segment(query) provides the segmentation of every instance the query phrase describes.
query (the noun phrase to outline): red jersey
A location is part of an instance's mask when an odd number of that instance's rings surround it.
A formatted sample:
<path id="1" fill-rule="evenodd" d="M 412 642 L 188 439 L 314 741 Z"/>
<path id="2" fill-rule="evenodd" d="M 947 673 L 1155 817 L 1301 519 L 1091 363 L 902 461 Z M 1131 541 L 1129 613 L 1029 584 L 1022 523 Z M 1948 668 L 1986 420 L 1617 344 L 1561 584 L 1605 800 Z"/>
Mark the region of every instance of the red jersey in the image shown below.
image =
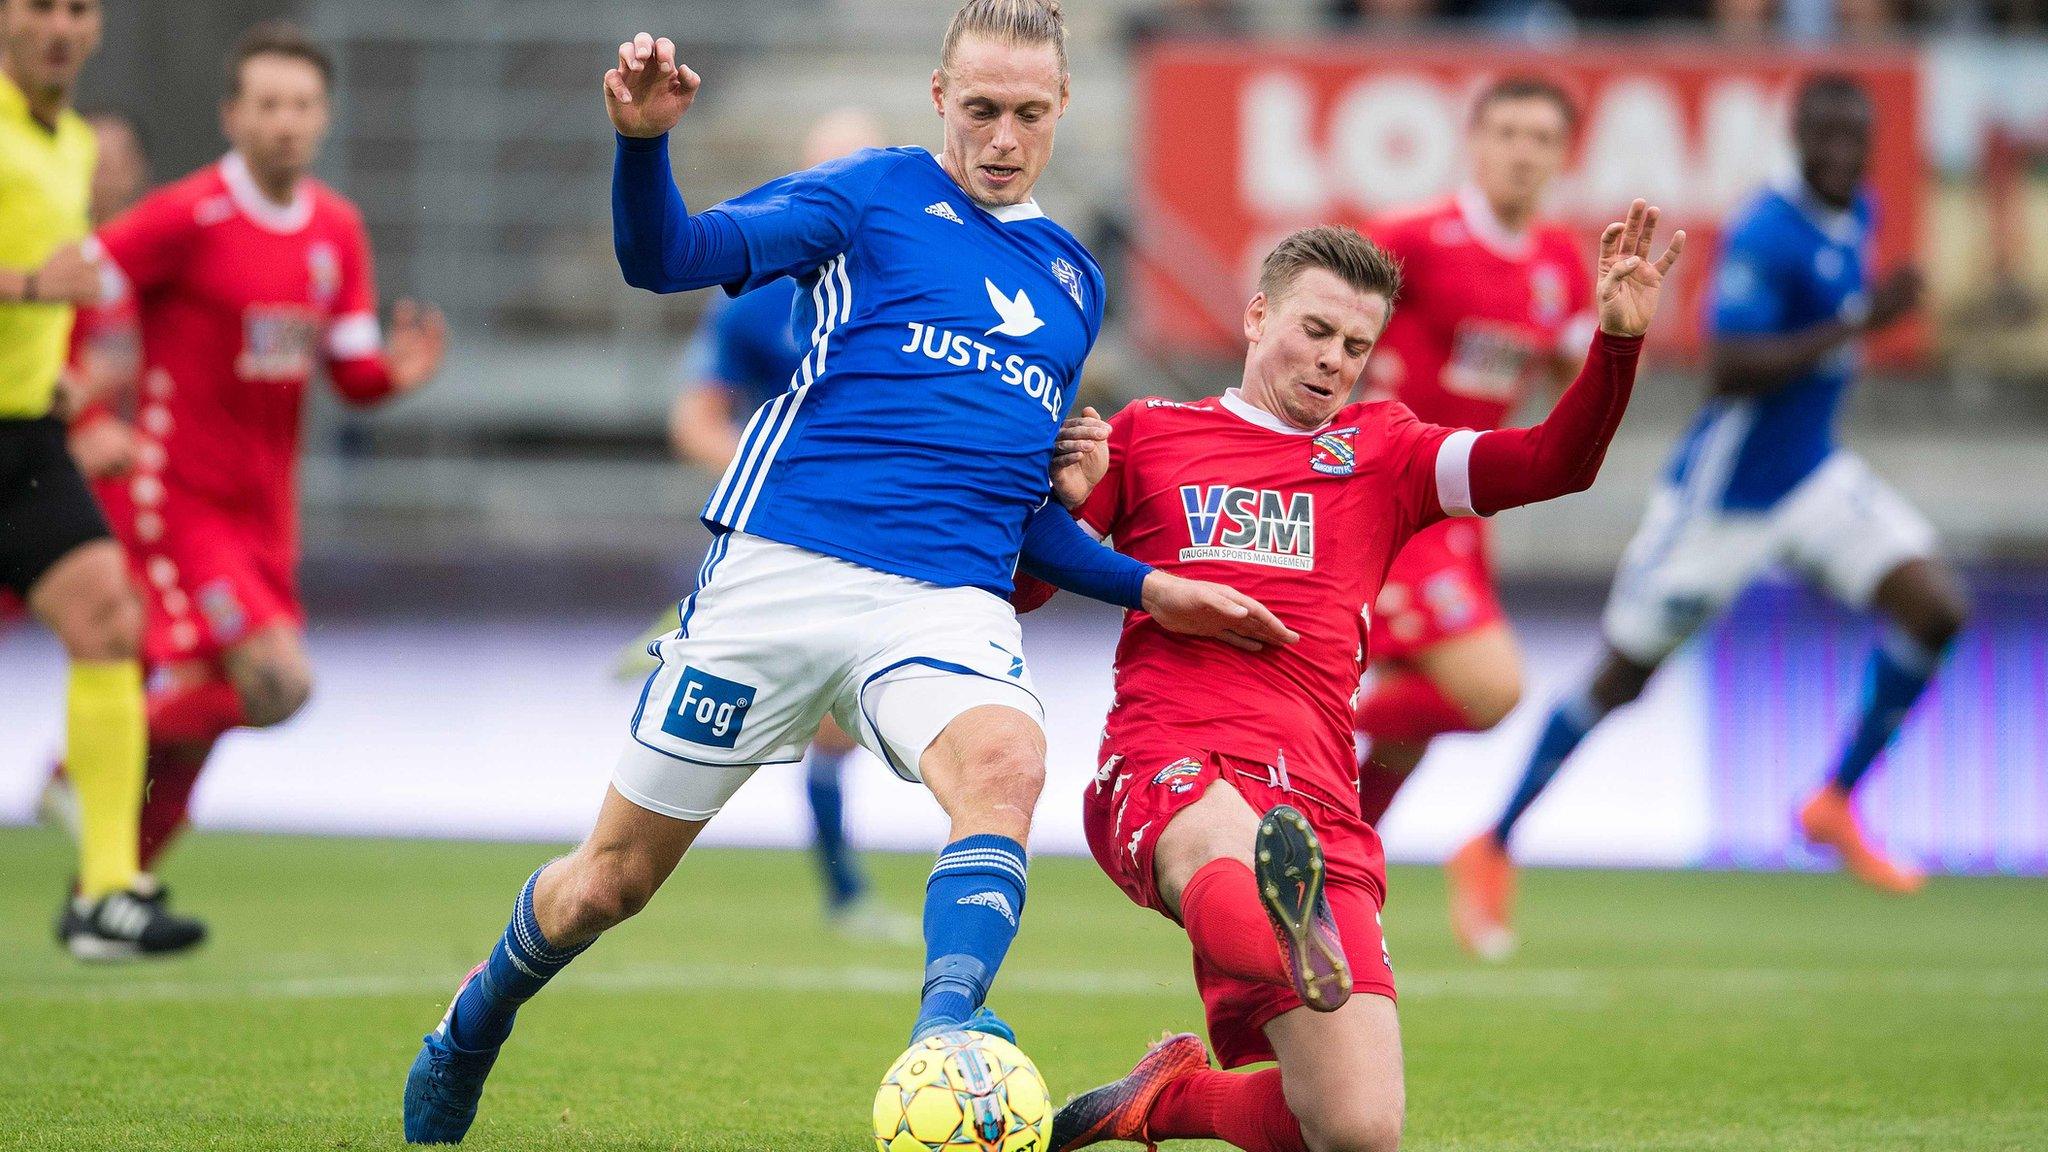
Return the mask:
<path id="1" fill-rule="evenodd" d="M 1519 235 L 1506 232 L 1481 194 L 1469 187 L 1439 205 L 1373 228 L 1374 239 L 1403 262 L 1403 287 L 1394 315 L 1368 363 L 1367 377 L 1373 393 L 1399 399 L 1421 418 L 1439 424 L 1484 430 L 1497 429 L 1561 357 L 1576 361 L 1587 345 L 1596 322 L 1585 260 L 1575 234 L 1558 225 L 1538 223 Z"/>
<path id="2" fill-rule="evenodd" d="M 1111 420 L 1110 469 L 1079 513 L 1084 523 L 1132 557 L 1175 575 L 1227 584 L 1262 602 L 1302 638 L 1292 645 L 1248 653 L 1219 641 L 1171 634 L 1142 612 L 1128 613 L 1116 654 L 1116 696 L 1105 738 L 1122 746 L 1175 740 L 1262 763 L 1284 762 L 1296 787 L 1354 807 L 1351 703 L 1368 652 L 1372 605 L 1393 555 L 1412 533 L 1446 515 L 1471 514 L 1469 455 L 1477 434 L 1423 423 L 1399 402 L 1369 402 L 1346 406 L 1319 432 L 1297 431 L 1233 392 L 1189 404 L 1157 399 L 1136 401 Z"/>
<path id="3" fill-rule="evenodd" d="M 303 180 L 288 206 L 264 198 L 241 157 L 231 152 L 223 161 L 152 193 L 97 234 L 108 264 L 135 302 L 141 318 L 143 373 L 137 418 L 142 466 L 134 484 L 140 516 L 167 491 L 200 502 L 287 542 L 293 537 L 294 476 L 305 387 L 316 368 L 325 366 L 345 397 L 366 403 L 387 394 L 368 242 L 359 215 L 348 201 L 311 178 Z"/>

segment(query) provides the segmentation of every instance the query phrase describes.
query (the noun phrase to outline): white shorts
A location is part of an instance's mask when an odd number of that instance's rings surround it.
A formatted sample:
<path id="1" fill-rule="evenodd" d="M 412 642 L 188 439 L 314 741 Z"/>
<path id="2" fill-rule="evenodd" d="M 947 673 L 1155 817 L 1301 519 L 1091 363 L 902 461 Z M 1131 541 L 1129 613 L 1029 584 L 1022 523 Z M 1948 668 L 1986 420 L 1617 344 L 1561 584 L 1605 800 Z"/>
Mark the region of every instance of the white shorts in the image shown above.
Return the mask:
<path id="1" fill-rule="evenodd" d="M 1627 550 L 1602 618 L 1606 639 L 1616 651 L 1643 665 L 1657 665 L 1765 570 L 1784 563 L 1850 607 L 1867 608 L 1880 582 L 1902 563 L 1935 554 L 1938 535 L 1924 517 L 1851 452 L 1837 451 L 1773 508 L 1755 511 L 1687 506 L 1674 488 L 1659 489 Z"/>
<path id="2" fill-rule="evenodd" d="M 680 630 L 656 644 L 662 665 L 649 677 L 631 724 L 631 737 L 614 771 L 613 786 L 640 807 L 681 819 L 705 819 L 718 812 L 759 765 L 799 761 L 827 714 L 905 780 L 920 780 L 920 755 L 954 718 L 973 707 L 994 704 L 1018 709 L 1043 726 L 1043 713 L 1022 654 L 1021 630 L 1010 604 L 982 589 L 941 587 L 751 535 L 730 533 L 717 537 L 699 573 L 699 588 L 682 606 Z"/>

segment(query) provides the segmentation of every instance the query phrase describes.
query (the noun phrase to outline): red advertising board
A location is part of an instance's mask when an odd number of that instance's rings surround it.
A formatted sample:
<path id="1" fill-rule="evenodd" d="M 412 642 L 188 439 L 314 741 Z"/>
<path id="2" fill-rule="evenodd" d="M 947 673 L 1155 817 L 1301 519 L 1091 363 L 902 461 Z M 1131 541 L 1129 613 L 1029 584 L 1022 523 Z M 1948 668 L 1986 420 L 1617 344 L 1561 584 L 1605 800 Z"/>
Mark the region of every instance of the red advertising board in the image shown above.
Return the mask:
<path id="1" fill-rule="evenodd" d="M 1160 352 L 1234 354 L 1240 342 L 1238 317 L 1254 281 L 1257 261 L 1279 236 L 1307 224 L 1342 221 L 1369 231 L 1372 219 L 1450 193 L 1461 182 L 1468 105 L 1480 86 L 1505 74 L 1535 74 L 1558 81 L 1573 94 L 1583 113 L 1572 161 L 1549 200 L 1548 213 L 1581 228 L 1590 253 L 1599 230 L 1639 195 L 1662 207 L 1668 227 L 1685 227 L 1692 245 L 1655 339 L 1662 350 L 1697 351 L 1702 290 L 1709 280 L 1722 221 L 1768 180 L 1792 167 L 1785 127 L 1787 100 L 1800 77 L 1821 68 L 1849 71 L 1865 83 L 1877 110 L 1871 179 L 1879 204 L 1878 267 L 1889 267 L 1918 251 L 1926 176 L 1917 138 L 1918 87 L 1916 57 L 1903 51 L 1814 54 L 1674 40 L 1590 44 L 1559 49 L 1505 48 L 1491 41 L 1335 42 L 1180 42 L 1155 46 L 1139 64 L 1137 316 L 1140 337 Z M 1890 356 L 1918 349 L 1921 334 L 1904 331 L 1875 351 Z"/>

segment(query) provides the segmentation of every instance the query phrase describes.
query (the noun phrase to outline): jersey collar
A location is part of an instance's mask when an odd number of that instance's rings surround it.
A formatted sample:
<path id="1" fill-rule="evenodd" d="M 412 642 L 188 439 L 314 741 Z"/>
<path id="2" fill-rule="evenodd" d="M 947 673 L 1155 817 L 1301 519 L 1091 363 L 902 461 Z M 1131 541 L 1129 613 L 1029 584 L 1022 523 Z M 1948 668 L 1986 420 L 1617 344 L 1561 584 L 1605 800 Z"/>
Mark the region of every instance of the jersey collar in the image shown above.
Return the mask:
<path id="1" fill-rule="evenodd" d="M 1855 245 L 1861 241 L 1861 228 L 1853 209 L 1838 209 L 1826 203 L 1812 189 L 1798 169 L 1789 167 L 1779 171 L 1770 182 L 1772 188 L 1807 219 L 1813 226 L 1832 242 L 1842 245 Z"/>
<path id="2" fill-rule="evenodd" d="M 237 209 L 264 230 L 281 235 L 295 234 L 305 228 L 311 219 L 314 207 L 313 198 L 304 179 L 293 190 L 293 199 L 289 205 L 279 205 L 267 198 L 256 183 L 244 158 L 232 150 L 220 161 L 219 168 L 224 183 Z"/>
<path id="3" fill-rule="evenodd" d="M 1490 251 L 1506 260 L 1518 261 L 1529 256 L 1533 243 L 1533 233 L 1528 229 L 1517 231 L 1510 229 L 1502 222 L 1485 196 L 1476 186 L 1468 183 L 1459 187 L 1455 195 L 1455 203 L 1458 213 L 1475 240 Z"/>
<path id="4" fill-rule="evenodd" d="M 1247 422 L 1270 431 L 1292 436 L 1311 437 L 1319 434 L 1330 426 L 1330 421 L 1314 429 L 1306 430 L 1294 427 L 1275 415 L 1244 399 L 1240 387 L 1231 387 L 1221 395 L 1220 402 L 1227 411 Z"/>
<path id="5" fill-rule="evenodd" d="M 984 206 L 973 200 L 944 167 L 935 155 L 924 149 L 918 148 L 949 183 L 953 184 L 972 207 L 989 215 L 1004 224 L 1044 218 L 1046 214 L 1033 197 L 1019 204 L 999 206 L 992 208 Z"/>

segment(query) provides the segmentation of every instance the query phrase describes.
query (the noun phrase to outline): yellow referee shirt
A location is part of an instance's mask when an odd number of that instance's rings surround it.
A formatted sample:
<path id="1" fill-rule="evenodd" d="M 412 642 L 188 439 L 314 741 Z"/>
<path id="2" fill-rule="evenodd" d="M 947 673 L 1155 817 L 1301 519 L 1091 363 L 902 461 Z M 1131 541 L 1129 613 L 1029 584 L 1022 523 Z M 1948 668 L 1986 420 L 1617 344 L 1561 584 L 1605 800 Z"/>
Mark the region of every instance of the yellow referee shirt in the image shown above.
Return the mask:
<path id="1" fill-rule="evenodd" d="M 21 90 L 4 72 L 0 72 L 0 267 L 23 272 L 39 268 L 57 249 L 87 237 L 90 185 L 96 159 L 96 143 L 91 127 L 70 109 L 63 112 L 54 132 L 35 119 Z M 74 309 L 68 304 L 0 303 L 0 419 L 32 419 L 48 414 L 57 378 L 67 358 Z"/>

